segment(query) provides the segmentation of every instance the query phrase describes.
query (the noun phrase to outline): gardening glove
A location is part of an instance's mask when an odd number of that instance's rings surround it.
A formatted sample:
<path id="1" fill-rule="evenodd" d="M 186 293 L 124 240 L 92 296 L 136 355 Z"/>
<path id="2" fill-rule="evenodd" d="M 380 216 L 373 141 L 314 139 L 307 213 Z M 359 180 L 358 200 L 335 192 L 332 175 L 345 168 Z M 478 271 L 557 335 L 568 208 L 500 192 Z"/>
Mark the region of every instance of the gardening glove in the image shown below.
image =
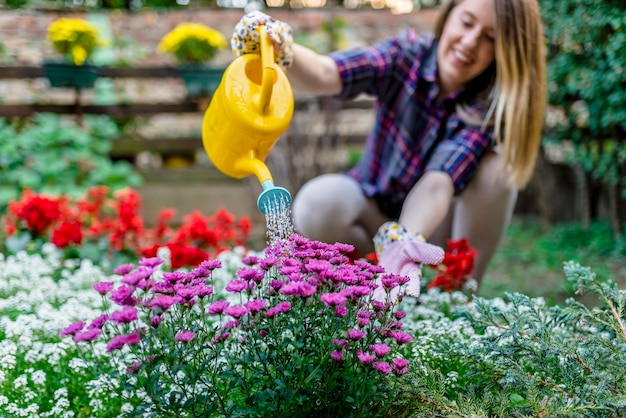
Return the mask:
<path id="1" fill-rule="evenodd" d="M 233 33 L 231 40 L 231 49 L 236 57 L 249 53 L 259 53 L 260 37 L 259 26 L 263 25 L 266 27 L 269 37 L 278 48 L 278 52 L 275 56 L 275 62 L 285 70 L 291 66 L 293 59 L 292 45 L 293 45 L 292 29 L 287 23 L 277 20 L 259 11 L 253 11 L 242 17 L 235 27 Z"/>
<path id="2" fill-rule="evenodd" d="M 379 265 L 384 268 L 386 272 L 410 278 L 405 291 L 407 295 L 415 297 L 420 296 L 420 281 L 422 274 L 422 264 L 440 264 L 444 258 L 444 250 L 438 246 L 427 243 L 421 234 L 412 234 L 403 226 L 396 222 L 387 222 L 380 227 L 373 239 Z M 374 298 L 378 300 L 385 297 L 385 290 L 380 286 L 374 293 Z M 391 299 L 393 303 L 398 299 L 399 287 L 391 290 Z"/>

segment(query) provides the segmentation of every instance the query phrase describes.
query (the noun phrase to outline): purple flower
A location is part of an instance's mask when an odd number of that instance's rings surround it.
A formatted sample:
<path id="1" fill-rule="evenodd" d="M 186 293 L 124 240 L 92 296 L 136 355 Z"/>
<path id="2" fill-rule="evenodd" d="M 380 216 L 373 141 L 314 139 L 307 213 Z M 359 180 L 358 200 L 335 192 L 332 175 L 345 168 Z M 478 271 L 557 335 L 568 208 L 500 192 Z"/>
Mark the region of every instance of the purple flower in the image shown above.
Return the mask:
<path id="1" fill-rule="evenodd" d="M 100 336 L 102 332 L 101 329 L 96 328 L 92 328 L 82 332 L 76 333 L 74 336 L 74 341 L 78 343 L 78 342 L 82 342 L 84 341 L 88 342 L 92 341 L 96 339 Z"/>
<path id="2" fill-rule="evenodd" d="M 391 366 L 386 362 L 373 362 L 372 365 L 373 368 L 378 371 L 382 374 L 387 374 L 391 372 Z"/>
<path id="3" fill-rule="evenodd" d="M 185 285 L 176 284 L 174 287 L 177 297 L 178 295 L 181 299 L 188 300 L 192 299 L 196 296 L 196 292 L 194 288 L 190 288 Z"/>
<path id="4" fill-rule="evenodd" d="M 75 335 L 77 332 L 82 331 L 85 326 L 85 322 L 81 321 L 76 322 L 72 323 L 71 324 L 64 328 L 60 331 L 60 336 L 62 336 Z"/>
<path id="5" fill-rule="evenodd" d="M 257 283 L 261 281 L 264 277 L 264 272 L 254 268 L 248 267 L 243 267 L 238 270 L 237 274 L 239 278 L 249 281 L 253 281 Z"/>
<path id="6" fill-rule="evenodd" d="M 278 263 L 278 258 L 274 257 L 269 257 L 269 256 L 259 261 L 258 266 L 261 270 L 267 271 Z"/>
<path id="7" fill-rule="evenodd" d="M 404 368 L 408 366 L 409 365 L 409 361 L 405 359 L 401 358 L 397 358 L 392 361 L 394 365 L 400 368 Z"/>
<path id="8" fill-rule="evenodd" d="M 245 306 L 248 310 L 248 311 L 252 313 L 260 311 L 266 307 L 266 301 L 262 299 L 256 299 L 248 301 L 245 305 Z"/>
<path id="9" fill-rule="evenodd" d="M 279 304 L 266 310 L 264 314 L 267 318 L 273 317 L 280 313 L 285 313 L 289 312 L 291 308 L 291 304 L 288 302 L 280 302 Z"/>
<path id="10" fill-rule="evenodd" d="M 175 336 L 175 341 L 184 342 L 186 343 L 190 341 L 195 337 L 195 333 L 191 331 L 185 330 L 181 331 L 179 331 Z"/>
<path id="11" fill-rule="evenodd" d="M 395 312 L 395 318 L 399 320 L 404 318 L 406 315 L 406 313 L 402 311 L 399 311 Z"/>
<path id="12" fill-rule="evenodd" d="M 128 374 L 133 374 L 137 373 L 142 365 L 142 363 L 141 361 L 137 361 L 128 366 L 126 370 Z"/>
<path id="13" fill-rule="evenodd" d="M 359 340 L 365 337 L 366 333 L 356 329 L 349 329 L 347 332 L 347 338 L 354 341 Z"/>
<path id="14" fill-rule="evenodd" d="M 383 357 L 388 354 L 391 350 L 391 349 L 388 345 L 381 343 L 376 343 L 378 344 L 373 344 L 368 347 L 375 353 L 377 357 Z"/>
<path id="15" fill-rule="evenodd" d="M 101 329 L 109 318 L 107 314 L 103 314 L 98 317 L 92 321 L 88 327 L 90 329 Z"/>
<path id="16" fill-rule="evenodd" d="M 145 258 L 145 257 L 139 261 L 139 265 L 151 268 L 154 268 L 164 263 L 164 260 L 158 257 Z"/>
<path id="17" fill-rule="evenodd" d="M 342 348 L 348 347 L 349 343 L 348 341 L 341 339 L 334 339 L 332 342 L 332 344 L 338 346 Z"/>
<path id="18" fill-rule="evenodd" d="M 233 305 L 235 306 L 230 306 L 225 309 L 224 313 L 237 319 L 243 317 L 248 311 L 245 307 L 237 305 Z"/>
<path id="19" fill-rule="evenodd" d="M 389 333 L 389 337 L 393 338 L 398 344 L 402 344 L 412 342 L 413 338 L 408 334 L 404 332 L 400 331 L 390 331 Z"/>
<path id="20" fill-rule="evenodd" d="M 330 358 L 335 361 L 341 361 L 343 357 L 343 355 L 342 351 L 332 351 L 330 355 Z"/>
<path id="21" fill-rule="evenodd" d="M 200 278 L 204 279 L 210 277 L 211 273 L 209 269 L 197 267 L 189 273 L 194 278 L 198 279 Z"/>
<path id="22" fill-rule="evenodd" d="M 242 292 L 242 291 L 247 289 L 247 281 L 238 279 L 234 279 L 229 282 L 226 287 L 225 290 L 229 292 L 237 293 Z"/>
<path id="23" fill-rule="evenodd" d="M 148 301 L 148 307 L 154 310 L 160 309 L 164 310 L 168 310 L 171 306 L 181 301 L 182 301 L 180 297 L 176 296 L 163 295 L 159 295 Z"/>
<path id="24" fill-rule="evenodd" d="M 136 286 L 139 282 L 148 278 L 154 273 L 154 269 L 143 266 L 141 266 L 133 272 L 125 274 L 120 281 L 125 284 L 132 286 Z"/>
<path id="25" fill-rule="evenodd" d="M 338 317 L 344 317 L 347 315 L 348 311 L 346 307 L 342 305 L 338 305 L 340 306 L 336 306 L 335 311 L 335 316 Z"/>
<path id="26" fill-rule="evenodd" d="M 201 298 L 208 296 L 212 294 L 213 294 L 213 287 L 205 284 L 201 284 L 197 286 L 196 285 L 195 289 L 197 296 Z"/>
<path id="27" fill-rule="evenodd" d="M 213 302 L 208 308 L 208 313 L 212 315 L 222 314 L 227 307 L 231 304 L 227 301 L 223 300 L 218 300 L 220 301 Z"/>
<path id="28" fill-rule="evenodd" d="M 162 278 L 166 281 L 172 283 L 182 281 L 188 278 L 188 276 L 186 273 L 178 271 L 174 271 L 176 272 L 164 272 Z"/>
<path id="29" fill-rule="evenodd" d="M 134 289 L 126 285 L 122 285 L 112 292 L 109 298 L 115 303 L 119 305 L 124 305 L 133 306 L 137 303 L 133 295 Z"/>
<path id="30" fill-rule="evenodd" d="M 280 303 L 276 305 L 276 307 L 279 311 L 283 313 L 287 313 L 290 311 L 291 307 L 291 303 L 286 301 L 282 302 L 280 302 Z"/>
<path id="31" fill-rule="evenodd" d="M 255 265 L 259 262 L 259 258 L 257 256 L 251 255 L 249 255 L 242 258 L 242 263 L 245 265 L 252 266 L 250 265 Z"/>
<path id="32" fill-rule="evenodd" d="M 357 324 L 362 327 L 365 327 L 369 325 L 371 321 L 369 318 L 365 317 L 357 317 L 356 320 Z"/>
<path id="33" fill-rule="evenodd" d="M 357 357 L 362 364 L 371 364 L 374 360 L 376 358 L 374 354 L 372 354 L 364 352 L 360 349 L 358 350 L 357 351 Z"/>
<path id="34" fill-rule="evenodd" d="M 268 335 L 268 332 L 265 330 L 261 330 L 259 331 L 259 335 L 262 339 L 263 338 Z"/>
<path id="35" fill-rule="evenodd" d="M 120 349 L 125 345 L 135 345 L 139 343 L 141 339 L 140 335 L 136 333 L 132 333 L 128 334 L 124 334 L 118 335 L 112 338 L 107 344 L 106 348 L 106 352 L 111 352 L 115 350 Z"/>
<path id="36" fill-rule="evenodd" d="M 131 306 L 127 306 L 122 309 L 117 311 L 114 311 L 111 315 L 110 319 L 115 322 L 120 323 L 128 323 L 138 319 L 138 311 L 136 307 Z"/>
<path id="37" fill-rule="evenodd" d="M 115 268 L 114 271 L 115 274 L 121 276 L 126 274 L 132 271 L 134 267 L 133 264 L 124 264 Z"/>
<path id="38" fill-rule="evenodd" d="M 219 260 L 206 260 L 201 263 L 198 267 L 201 268 L 211 271 L 222 267 L 222 262 Z"/>
<path id="39" fill-rule="evenodd" d="M 320 296 L 320 300 L 324 303 L 329 306 L 341 305 L 345 303 L 347 299 L 344 295 L 337 293 L 325 293 Z"/>
<path id="40" fill-rule="evenodd" d="M 312 296 L 316 291 L 316 287 L 309 284 L 305 282 L 298 281 L 296 282 L 291 282 L 281 287 L 280 293 L 287 295 L 306 297 Z"/>
<path id="41" fill-rule="evenodd" d="M 98 282 L 93 284 L 93 289 L 101 295 L 105 295 L 110 292 L 113 288 L 114 284 L 113 282 Z"/>
<path id="42" fill-rule="evenodd" d="M 162 321 L 162 317 L 157 315 L 151 318 L 150 321 L 152 327 L 157 328 L 158 326 Z"/>

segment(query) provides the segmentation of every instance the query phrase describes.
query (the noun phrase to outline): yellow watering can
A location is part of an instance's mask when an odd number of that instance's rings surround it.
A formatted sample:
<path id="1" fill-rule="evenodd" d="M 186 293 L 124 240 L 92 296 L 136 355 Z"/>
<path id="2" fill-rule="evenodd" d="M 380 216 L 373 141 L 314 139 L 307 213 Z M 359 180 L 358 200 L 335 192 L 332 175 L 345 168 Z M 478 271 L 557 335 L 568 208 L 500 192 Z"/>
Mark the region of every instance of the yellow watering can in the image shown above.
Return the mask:
<path id="1" fill-rule="evenodd" d="M 258 198 L 257 205 L 262 214 L 277 213 L 291 204 L 291 196 L 286 189 L 275 186 L 271 174 L 264 161 L 278 139 L 286 130 L 292 117 L 294 106 L 293 95 L 290 84 L 284 72 L 274 61 L 274 48 L 265 27 L 261 26 L 260 54 L 246 54 L 237 58 L 228 66 L 203 118 L 202 133 L 203 146 L 213 164 L 224 174 L 238 179 L 255 174 L 261 184 L 263 191 Z"/>

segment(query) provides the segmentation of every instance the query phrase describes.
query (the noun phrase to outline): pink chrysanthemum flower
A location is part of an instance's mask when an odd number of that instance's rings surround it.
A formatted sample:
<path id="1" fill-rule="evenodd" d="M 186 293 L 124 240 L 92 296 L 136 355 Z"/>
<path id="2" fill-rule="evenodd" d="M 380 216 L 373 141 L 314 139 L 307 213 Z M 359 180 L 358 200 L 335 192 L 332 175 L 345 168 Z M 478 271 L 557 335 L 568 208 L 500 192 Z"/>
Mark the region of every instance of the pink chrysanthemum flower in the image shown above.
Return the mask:
<path id="1" fill-rule="evenodd" d="M 354 341 L 359 340 L 365 337 L 366 333 L 362 331 L 355 329 L 349 329 L 347 332 L 347 338 Z"/>
<path id="2" fill-rule="evenodd" d="M 219 300 L 219 301 L 214 302 L 210 305 L 208 309 L 208 313 L 212 315 L 222 314 L 227 307 L 231 304 L 227 301 L 223 300 Z"/>
<path id="3" fill-rule="evenodd" d="M 376 343 L 378 344 L 373 344 L 369 346 L 370 350 L 371 350 L 375 353 L 377 357 L 383 357 L 388 354 L 391 350 L 391 349 L 388 345 L 381 343 Z"/>
<path id="4" fill-rule="evenodd" d="M 320 300 L 325 304 L 329 306 L 333 306 L 340 305 L 344 304 L 347 300 L 345 296 L 339 293 L 325 293 L 320 296 Z"/>
<path id="5" fill-rule="evenodd" d="M 133 264 L 125 264 L 118 266 L 114 269 L 114 273 L 117 275 L 121 276 L 130 273 L 133 269 L 134 268 Z"/>
<path id="6" fill-rule="evenodd" d="M 237 276 L 242 279 L 248 281 L 253 281 L 257 283 L 263 280 L 265 273 L 255 268 L 247 267 L 241 267 L 237 272 Z"/>
<path id="7" fill-rule="evenodd" d="M 102 333 L 101 329 L 96 328 L 92 328 L 85 331 L 77 333 L 74 336 L 74 341 L 78 343 L 79 342 L 88 342 L 96 340 Z"/>
<path id="8" fill-rule="evenodd" d="M 110 292 L 113 288 L 115 283 L 111 282 L 98 282 L 93 285 L 93 289 L 101 295 L 105 295 Z"/>
<path id="9" fill-rule="evenodd" d="M 382 374 L 387 374 L 391 372 L 391 366 L 386 362 L 373 362 L 372 365 L 373 368 L 378 371 Z"/>
<path id="10" fill-rule="evenodd" d="M 222 262 L 219 260 L 205 260 L 197 267 L 207 269 L 211 271 L 222 267 Z"/>
<path id="11" fill-rule="evenodd" d="M 389 337 L 393 338 L 398 344 L 402 344 L 409 343 L 413 341 L 413 338 L 408 334 L 404 332 L 400 331 L 390 331 L 389 333 Z"/>
<path id="12" fill-rule="evenodd" d="M 245 306 L 248 310 L 249 312 L 253 313 L 258 312 L 265 308 L 266 306 L 266 301 L 262 299 L 254 299 L 256 300 L 251 300 L 246 303 Z"/>
<path id="13" fill-rule="evenodd" d="M 186 343 L 190 341 L 194 338 L 196 334 L 194 332 L 187 330 L 182 330 L 184 331 L 179 331 L 175 336 L 175 341 L 183 342 Z"/>
<path id="14" fill-rule="evenodd" d="M 106 348 L 106 352 L 111 352 L 120 349 L 125 345 L 135 345 L 139 343 L 141 339 L 140 335 L 136 333 L 131 333 L 129 334 L 124 334 L 118 335 L 114 337 L 107 343 Z"/>
<path id="15" fill-rule="evenodd" d="M 145 267 L 154 268 L 164 263 L 164 260 L 158 257 L 151 257 L 149 258 L 145 257 L 140 260 L 138 264 Z"/>
<path id="16" fill-rule="evenodd" d="M 238 319 L 244 316 L 248 311 L 245 307 L 237 305 L 233 305 L 235 306 L 230 306 L 225 309 L 224 313 L 228 315 Z"/>
<path id="17" fill-rule="evenodd" d="M 76 322 L 72 323 L 71 324 L 64 328 L 60 331 L 60 336 L 65 336 L 74 335 L 78 332 L 83 330 L 85 326 L 85 322 L 81 321 Z"/>
<path id="18" fill-rule="evenodd" d="M 335 361 L 340 361 L 343 359 L 343 355 L 342 351 L 332 351 L 330 355 L 330 358 Z"/>
<path id="19" fill-rule="evenodd" d="M 346 306 L 340 305 L 335 307 L 335 316 L 341 318 L 342 318 L 348 315 L 348 310 Z"/>
<path id="20" fill-rule="evenodd" d="M 366 365 L 370 364 L 374 361 L 376 357 L 375 355 L 370 353 L 364 352 L 360 349 L 358 349 L 357 352 L 357 357 L 362 364 L 366 364 Z"/>
<path id="21" fill-rule="evenodd" d="M 234 293 L 238 293 L 243 291 L 247 289 L 247 285 L 248 285 L 247 281 L 239 279 L 235 279 L 230 281 L 227 285 L 225 289 L 226 291 Z"/>
<path id="22" fill-rule="evenodd" d="M 111 320 L 118 323 L 128 323 L 134 321 L 138 319 L 138 311 L 136 307 L 132 306 L 126 306 L 120 310 L 113 312 L 110 317 Z"/>

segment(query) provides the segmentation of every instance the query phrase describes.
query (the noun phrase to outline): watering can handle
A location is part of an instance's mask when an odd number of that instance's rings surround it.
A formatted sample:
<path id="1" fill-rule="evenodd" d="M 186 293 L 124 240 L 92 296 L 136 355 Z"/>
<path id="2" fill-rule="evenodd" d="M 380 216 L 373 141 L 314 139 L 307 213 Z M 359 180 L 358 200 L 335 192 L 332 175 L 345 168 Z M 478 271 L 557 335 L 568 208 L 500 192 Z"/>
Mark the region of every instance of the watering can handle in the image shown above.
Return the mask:
<path id="1" fill-rule="evenodd" d="M 268 111 L 276 75 L 276 70 L 274 60 L 274 46 L 267 32 L 267 29 L 263 24 L 260 28 L 260 47 L 262 71 L 262 79 L 260 101 L 260 109 L 263 115 Z"/>

